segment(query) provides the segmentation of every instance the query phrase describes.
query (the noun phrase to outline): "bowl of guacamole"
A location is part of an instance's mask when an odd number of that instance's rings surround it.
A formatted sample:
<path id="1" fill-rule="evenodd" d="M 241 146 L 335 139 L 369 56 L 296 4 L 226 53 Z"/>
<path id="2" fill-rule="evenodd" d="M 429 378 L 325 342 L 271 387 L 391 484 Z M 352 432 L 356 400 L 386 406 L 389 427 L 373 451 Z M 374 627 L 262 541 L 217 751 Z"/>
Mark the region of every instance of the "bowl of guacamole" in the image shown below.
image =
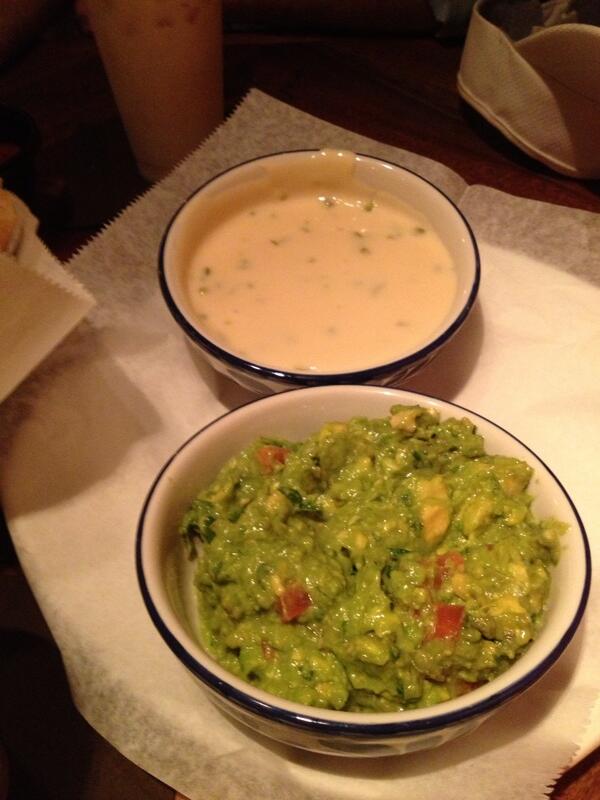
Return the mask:
<path id="1" fill-rule="evenodd" d="M 494 423 L 467 409 L 415 393 L 369 386 L 334 386 L 295 390 L 254 401 L 216 420 L 185 443 L 160 472 L 142 512 L 137 541 L 138 576 L 146 606 L 163 639 L 223 710 L 256 731 L 283 742 L 319 752 L 368 756 L 407 752 L 436 745 L 476 728 L 496 708 L 517 697 L 544 674 L 571 639 L 582 617 L 589 589 L 589 548 L 578 514 L 557 478 L 531 450 Z"/>

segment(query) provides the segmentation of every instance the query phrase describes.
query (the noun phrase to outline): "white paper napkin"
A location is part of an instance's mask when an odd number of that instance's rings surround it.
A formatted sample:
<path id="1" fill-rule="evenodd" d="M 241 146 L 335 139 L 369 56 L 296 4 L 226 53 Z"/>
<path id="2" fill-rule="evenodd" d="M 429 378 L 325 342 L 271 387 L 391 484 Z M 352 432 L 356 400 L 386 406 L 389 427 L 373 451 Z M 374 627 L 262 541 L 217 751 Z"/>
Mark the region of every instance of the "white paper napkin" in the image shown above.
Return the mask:
<path id="1" fill-rule="evenodd" d="M 493 419 L 527 442 L 555 471 L 573 497 L 591 536 L 594 557 L 599 555 L 600 506 L 594 487 L 599 440 L 600 374 L 599 366 L 600 258 L 588 245 L 600 232 L 596 216 L 524 201 L 481 187 L 468 187 L 458 176 L 435 163 L 343 131 L 254 91 L 232 118 L 172 175 L 131 206 L 70 265 L 94 292 L 99 304 L 86 321 L 3 409 L 5 463 L 0 482 L 7 518 L 23 567 L 60 648 L 76 703 L 90 723 L 129 758 L 193 800 L 285 796 L 289 800 L 396 799 L 400 796 L 439 800 L 441 786 L 446 800 L 498 800 L 498 786 L 512 800 L 539 799 L 575 755 L 598 694 L 599 594 L 594 588 L 585 622 L 568 650 L 551 671 L 517 703 L 500 711 L 475 734 L 428 752 L 380 760 L 319 757 L 253 737 L 219 714 L 195 681 L 167 650 L 146 615 L 135 579 L 134 538 L 141 505 L 158 468 L 185 438 L 216 416 L 250 398 L 246 392 L 214 374 L 189 347 L 167 313 L 156 283 L 156 251 L 168 216 L 197 184 L 230 164 L 270 149 L 335 146 L 381 155 L 425 173 L 461 202 L 480 239 L 483 272 L 480 298 L 467 324 L 438 358 L 411 381 L 410 387 L 456 401 Z M 547 229 L 566 231 L 558 249 Z M 598 743 L 596 722 L 586 741 Z"/>

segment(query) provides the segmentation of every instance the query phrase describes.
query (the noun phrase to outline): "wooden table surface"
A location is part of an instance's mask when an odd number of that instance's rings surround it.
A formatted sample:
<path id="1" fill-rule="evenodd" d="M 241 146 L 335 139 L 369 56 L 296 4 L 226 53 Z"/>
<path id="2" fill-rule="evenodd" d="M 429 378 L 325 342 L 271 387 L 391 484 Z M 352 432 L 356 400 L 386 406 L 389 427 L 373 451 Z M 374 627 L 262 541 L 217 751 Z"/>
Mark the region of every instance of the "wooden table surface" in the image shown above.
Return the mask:
<path id="1" fill-rule="evenodd" d="M 572 180 L 551 172 L 516 149 L 458 98 L 455 84 L 463 42 L 441 41 L 431 36 L 399 37 L 227 32 L 225 39 L 225 106 L 229 113 L 252 86 L 309 113 L 372 138 L 439 160 L 458 172 L 470 183 L 480 183 L 521 196 L 600 213 L 600 182 Z M 32 46 L 0 70 L 0 102 L 30 112 L 41 132 L 34 191 L 27 200 L 40 218 L 40 233 L 51 250 L 61 259 L 66 259 L 148 185 L 138 175 L 93 41 L 68 10 Z M 21 572 L 6 531 L 0 531 L 0 677 L 0 740 L 7 754 L 12 782 L 10 799 L 111 800 L 115 798 L 173 800 L 174 792 L 123 758 L 82 720 L 71 703 L 59 655 Z M 600 754 L 598 750 L 562 776 L 551 795 L 554 800 L 593 800 L 600 797 Z"/>

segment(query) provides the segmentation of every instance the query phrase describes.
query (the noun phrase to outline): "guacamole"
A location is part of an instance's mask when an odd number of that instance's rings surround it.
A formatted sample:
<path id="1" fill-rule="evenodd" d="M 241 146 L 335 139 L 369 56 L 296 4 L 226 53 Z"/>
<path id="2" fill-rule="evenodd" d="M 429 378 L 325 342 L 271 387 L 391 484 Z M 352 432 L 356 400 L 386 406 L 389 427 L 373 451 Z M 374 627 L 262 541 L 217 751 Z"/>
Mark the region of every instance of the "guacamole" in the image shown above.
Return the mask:
<path id="1" fill-rule="evenodd" d="M 533 471 L 523 460 L 486 453 L 482 437 L 469 419 L 441 419 L 432 408 L 396 405 L 385 418 L 331 422 L 301 443 L 263 437 L 225 464 L 213 483 L 198 495 L 182 521 L 181 531 L 197 564 L 195 582 L 200 610 L 202 644 L 224 668 L 265 691 L 311 706 L 352 711 L 383 712 L 429 706 L 456 697 L 500 675 L 527 648 L 541 626 L 549 590 L 551 566 L 557 562 L 562 522 L 534 517 L 528 488 Z"/>

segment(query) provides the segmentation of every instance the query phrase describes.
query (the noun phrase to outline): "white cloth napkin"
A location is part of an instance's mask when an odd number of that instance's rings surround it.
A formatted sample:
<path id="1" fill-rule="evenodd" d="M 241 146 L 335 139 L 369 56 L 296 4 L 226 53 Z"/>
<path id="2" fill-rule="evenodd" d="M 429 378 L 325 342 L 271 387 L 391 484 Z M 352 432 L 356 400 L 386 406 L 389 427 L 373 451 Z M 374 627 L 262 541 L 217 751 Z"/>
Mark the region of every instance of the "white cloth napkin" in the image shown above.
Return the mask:
<path id="1" fill-rule="evenodd" d="M 159 467 L 186 437 L 219 414 L 251 398 L 246 392 L 214 374 L 187 344 L 164 308 L 156 280 L 157 247 L 168 218 L 196 184 L 233 163 L 271 149 L 336 146 L 379 155 L 419 170 L 460 201 L 480 240 L 483 271 L 480 298 L 466 326 L 432 364 L 412 379 L 410 387 L 456 401 L 497 421 L 523 439 L 554 469 L 573 498 L 590 533 L 595 558 L 599 553 L 600 506 L 596 489 L 600 394 L 600 256 L 590 245 L 600 234 L 600 220 L 593 215 L 521 200 L 483 187 L 467 187 L 460 177 L 432 161 L 353 135 L 253 91 L 232 118 L 174 173 L 131 206 L 75 259 L 72 265 L 99 301 L 89 318 L 2 409 L 4 466 L 0 481 L 5 510 L 22 565 L 61 650 L 75 701 L 88 722 L 129 758 L 193 800 L 211 797 L 248 798 L 397 800 L 399 796 L 438 800 L 442 786 L 445 800 L 498 800 L 498 786 L 510 800 L 537 800 L 569 763 L 583 740 L 587 748 L 599 743 L 597 717 L 583 738 L 600 685 L 597 670 L 600 595 L 594 588 L 585 621 L 569 649 L 542 681 L 483 725 L 480 732 L 431 751 L 382 760 L 336 759 L 293 750 L 252 736 L 221 715 L 164 645 L 147 617 L 137 586 L 134 565 L 134 540 L 141 504 Z"/>

